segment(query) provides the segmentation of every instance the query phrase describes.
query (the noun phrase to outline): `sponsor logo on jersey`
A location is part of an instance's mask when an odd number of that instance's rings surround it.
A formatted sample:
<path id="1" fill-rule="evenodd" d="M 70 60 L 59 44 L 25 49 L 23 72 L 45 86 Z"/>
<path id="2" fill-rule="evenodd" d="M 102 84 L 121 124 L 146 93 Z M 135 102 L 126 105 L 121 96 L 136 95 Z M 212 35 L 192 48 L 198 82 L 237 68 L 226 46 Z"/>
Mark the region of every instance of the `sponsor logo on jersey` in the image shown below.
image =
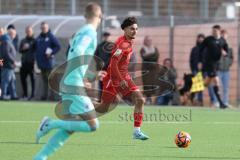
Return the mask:
<path id="1" fill-rule="evenodd" d="M 121 49 L 117 49 L 114 54 L 114 56 L 118 56 L 121 55 L 122 51 Z"/>
<path id="2" fill-rule="evenodd" d="M 84 36 L 82 40 L 82 44 L 80 45 L 87 46 L 89 45 L 91 41 L 91 37 L 87 36 Z"/>

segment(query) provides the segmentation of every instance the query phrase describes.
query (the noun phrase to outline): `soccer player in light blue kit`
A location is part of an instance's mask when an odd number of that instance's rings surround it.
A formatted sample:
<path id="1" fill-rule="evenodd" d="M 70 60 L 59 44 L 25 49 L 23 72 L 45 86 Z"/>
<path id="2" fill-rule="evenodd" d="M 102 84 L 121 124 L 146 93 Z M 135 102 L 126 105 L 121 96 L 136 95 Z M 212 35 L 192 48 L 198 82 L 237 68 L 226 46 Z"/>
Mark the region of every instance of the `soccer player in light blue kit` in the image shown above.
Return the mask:
<path id="1" fill-rule="evenodd" d="M 98 119 L 95 117 L 91 119 L 78 121 L 58 120 L 51 119 L 47 117 L 44 117 L 37 132 L 36 137 L 36 142 L 38 143 L 40 139 L 52 130 L 56 128 L 56 133 L 49 139 L 47 143 L 37 154 L 32 160 L 45 160 L 64 144 L 71 134 L 75 132 L 91 132 L 96 130 L 99 126 Z M 99 25 L 101 21 L 102 14 L 101 9 L 99 5 L 94 3 L 87 4 L 85 11 L 85 16 L 87 24 L 82 27 L 75 35 L 72 41 L 71 46 L 68 53 L 68 63 L 71 63 L 71 60 L 77 57 L 86 55 L 94 55 L 97 43 L 97 34 L 96 30 Z M 60 92 L 63 101 L 65 100 L 69 100 L 72 102 L 69 108 L 69 112 L 72 114 L 84 114 L 85 112 L 89 112 L 95 109 L 89 97 L 85 96 L 62 93 Z M 85 83 L 84 77 L 88 67 L 86 64 L 75 69 L 69 73 L 67 73 L 67 76 L 60 81 L 65 85 L 78 86 L 84 87 Z M 100 73 L 102 74 L 97 74 L 101 77 L 105 77 L 104 72 Z"/>

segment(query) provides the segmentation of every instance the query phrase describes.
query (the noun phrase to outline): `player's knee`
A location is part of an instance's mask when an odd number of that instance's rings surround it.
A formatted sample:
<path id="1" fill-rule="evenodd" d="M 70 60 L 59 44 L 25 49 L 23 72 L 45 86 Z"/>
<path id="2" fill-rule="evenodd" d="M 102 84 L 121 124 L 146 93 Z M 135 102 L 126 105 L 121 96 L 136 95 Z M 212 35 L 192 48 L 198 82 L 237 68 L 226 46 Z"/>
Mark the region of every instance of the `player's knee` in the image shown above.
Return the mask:
<path id="1" fill-rule="evenodd" d="M 146 102 L 145 101 L 144 98 L 140 98 L 138 99 L 137 100 L 137 104 L 142 105 Z"/>
<path id="2" fill-rule="evenodd" d="M 95 120 L 95 123 L 91 126 L 91 130 L 92 132 L 96 131 L 99 127 L 99 121 L 97 120 Z"/>

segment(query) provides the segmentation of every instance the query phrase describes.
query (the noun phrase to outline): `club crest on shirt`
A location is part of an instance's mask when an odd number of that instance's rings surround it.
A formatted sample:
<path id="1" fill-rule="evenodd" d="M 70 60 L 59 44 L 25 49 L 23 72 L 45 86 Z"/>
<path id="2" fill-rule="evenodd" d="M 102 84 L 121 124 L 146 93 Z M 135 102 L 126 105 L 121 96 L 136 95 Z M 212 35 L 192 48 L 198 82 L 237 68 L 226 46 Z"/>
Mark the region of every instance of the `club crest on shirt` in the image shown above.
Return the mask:
<path id="1" fill-rule="evenodd" d="M 122 51 L 121 49 L 117 49 L 114 54 L 114 56 L 118 56 L 121 55 Z"/>
<path id="2" fill-rule="evenodd" d="M 91 41 L 91 37 L 87 36 L 84 36 L 82 40 L 82 45 L 84 46 L 88 46 Z"/>

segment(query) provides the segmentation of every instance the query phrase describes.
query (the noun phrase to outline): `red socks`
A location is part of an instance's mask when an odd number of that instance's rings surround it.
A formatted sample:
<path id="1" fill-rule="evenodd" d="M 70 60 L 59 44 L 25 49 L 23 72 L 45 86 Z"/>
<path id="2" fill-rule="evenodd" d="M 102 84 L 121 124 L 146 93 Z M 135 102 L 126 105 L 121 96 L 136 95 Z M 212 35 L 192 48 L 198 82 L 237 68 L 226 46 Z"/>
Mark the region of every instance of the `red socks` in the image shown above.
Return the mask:
<path id="1" fill-rule="evenodd" d="M 143 113 L 134 113 L 134 127 L 141 127 L 142 122 L 143 118 Z"/>

